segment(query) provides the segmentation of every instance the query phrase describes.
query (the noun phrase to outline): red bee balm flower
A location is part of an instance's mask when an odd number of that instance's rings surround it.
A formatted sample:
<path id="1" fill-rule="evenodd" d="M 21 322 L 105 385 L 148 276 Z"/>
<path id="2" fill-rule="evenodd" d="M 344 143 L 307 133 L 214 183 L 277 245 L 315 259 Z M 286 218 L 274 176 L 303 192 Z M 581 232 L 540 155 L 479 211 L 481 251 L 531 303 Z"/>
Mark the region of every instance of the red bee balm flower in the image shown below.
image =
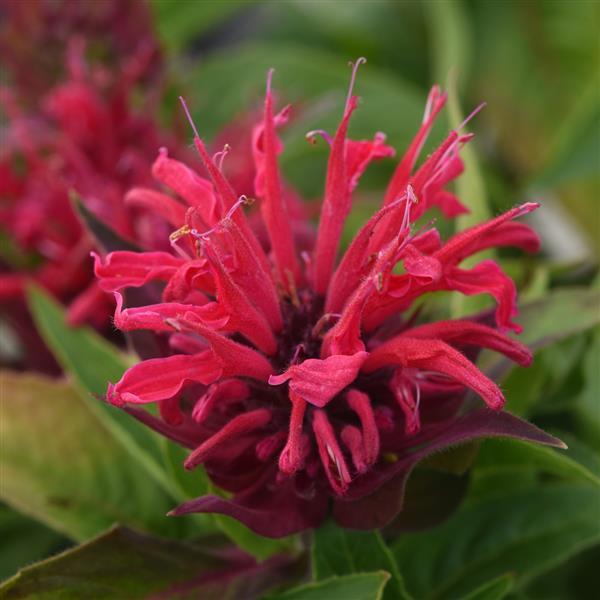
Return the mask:
<path id="1" fill-rule="evenodd" d="M 95 270 L 102 288 L 118 298 L 114 324 L 122 330 L 149 329 L 169 337 L 172 355 L 146 360 L 130 368 L 119 382 L 109 387 L 107 399 L 166 436 L 192 450 L 184 464 L 190 470 L 202 464 L 214 483 L 231 494 L 226 498 L 209 495 L 186 502 L 171 513 L 214 512 L 231 515 L 262 535 L 279 537 L 319 525 L 330 507 L 339 525 L 356 528 L 382 527 L 401 510 L 404 484 L 415 464 L 439 449 L 485 436 L 506 436 L 561 446 L 557 439 L 503 411 L 504 395 L 469 359 L 480 348 L 490 348 L 525 366 L 532 360 L 529 350 L 503 332 L 516 329 L 515 285 L 491 259 L 469 269 L 460 268 L 461 260 L 491 246 L 517 246 L 531 253 L 538 248 L 538 238 L 530 228 L 513 220 L 537 208 L 533 203 L 523 204 L 488 222 L 462 232 L 443 243 L 435 228 L 413 230 L 413 222 L 435 204 L 449 217 L 466 210 L 444 186 L 463 171 L 459 148 L 472 137 L 455 131 L 415 170 L 418 154 L 446 98 L 436 86 L 431 91 L 420 130 L 396 169 L 381 207 L 360 230 L 336 266 L 340 236 L 359 178 L 371 160 L 394 154 L 380 133 L 371 140 L 354 141 L 347 137 L 349 121 L 358 103 L 351 84 L 341 123 L 333 139 L 321 132 L 331 145 L 322 212 L 313 252 L 296 252 L 298 234 L 288 213 L 295 197 L 282 182 L 277 159 L 282 148 L 275 129 L 286 120 L 290 108 L 275 113 L 269 73 L 263 119 L 254 132 L 255 190 L 270 243 L 268 250 L 260 245 L 241 208 L 248 200 L 237 195 L 221 172 L 223 153 L 211 158 L 196 131 L 194 142 L 210 179 L 205 179 L 161 153 L 153 169 L 180 197 L 137 190 L 178 228 L 171 238 L 175 252 L 113 252 L 103 259 L 97 256 Z M 495 328 L 470 319 L 418 324 L 406 313 L 424 293 L 446 289 L 466 294 L 491 294 L 497 303 Z M 142 286 L 150 282 L 163 282 L 162 303 L 124 309 L 121 289 Z M 464 395 L 470 388 L 487 406 L 466 411 Z M 155 402 L 159 404 L 161 419 L 136 406 Z"/>

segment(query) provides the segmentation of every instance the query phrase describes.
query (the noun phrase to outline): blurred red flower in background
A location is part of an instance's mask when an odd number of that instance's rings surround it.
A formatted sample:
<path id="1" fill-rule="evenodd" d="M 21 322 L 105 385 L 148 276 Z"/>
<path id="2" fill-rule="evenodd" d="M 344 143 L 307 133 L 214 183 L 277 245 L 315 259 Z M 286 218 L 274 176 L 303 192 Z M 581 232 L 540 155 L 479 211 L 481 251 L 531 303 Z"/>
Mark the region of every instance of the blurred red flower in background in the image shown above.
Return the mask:
<path id="1" fill-rule="evenodd" d="M 168 231 L 164 222 L 123 199 L 132 186 L 151 183 L 150 163 L 159 146 L 166 144 L 179 152 L 179 142 L 160 130 L 156 117 L 162 87 L 160 54 L 144 2 L 103 2 L 86 5 L 67 0 L 58 3 L 38 2 L 9 2 L 2 4 L 9 17 L 0 31 L 0 44 L 8 74 L 8 85 L 0 90 L 0 99 L 7 118 L 3 126 L 0 156 L 0 226 L 4 250 L 0 256 L 0 309 L 27 349 L 28 366 L 43 368 L 49 361 L 42 344 L 33 342 L 37 336 L 22 301 L 25 284 L 32 278 L 69 306 L 69 320 L 74 324 L 87 321 L 106 329 L 114 300 L 99 289 L 95 281 L 89 254 L 95 243 L 75 213 L 71 200 L 74 192 L 95 217 L 143 248 L 161 248 Z M 143 105 L 135 95 L 142 88 Z M 46 69 L 46 60 L 54 69 Z"/>
<path id="2" fill-rule="evenodd" d="M 184 465 L 190 470 L 202 464 L 213 482 L 230 494 L 226 498 L 210 495 L 185 502 L 172 513 L 215 512 L 231 515 L 262 535 L 279 537 L 319 525 L 330 508 L 339 525 L 357 528 L 383 527 L 401 511 L 405 483 L 414 465 L 434 451 L 474 438 L 506 435 L 560 446 L 560 441 L 503 411 L 504 394 L 472 363 L 480 347 L 495 350 L 526 367 L 532 358 L 526 347 L 506 335 L 506 330 L 517 330 L 515 285 L 493 260 L 485 260 L 471 269 L 460 268 L 462 260 L 489 247 L 516 246 L 531 253 L 539 248 L 535 232 L 514 220 L 538 207 L 530 202 L 443 241 L 435 228 L 412 226 L 431 206 L 438 205 L 448 218 L 466 210 L 445 186 L 463 171 L 460 149 L 472 136 L 455 130 L 415 169 L 420 150 L 446 98 L 436 86 L 431 91 L 420 130 L 397 166 L 381 206 L 357 234 L 336 266 L 340 236 L 358 180 L 371 161 L 393 155 L 382 133 L 369 140 L 349 140 L 347 130 L 358 100 L 350 88 L 341 123 L 333 137 L 318 131 L 331 145 L 321 217 L 312 248 L 302 250 L 306 222 L 300 227 L 295 193 L 282 181 L 277 160 L 282 147 L 275 130 L 288 119 L 289 106 L 275 115 L 269 74 L 263 118 L 253 131 L 252 146 L 256 174 L 254 186 L 269 243 L 261 245 L 242 209 L 250 200 L 234 190 L 222 172 L 223 152 L 211 158 L 197 132 L 194 141 L 209 179 L 161 153 L 153 171 L 178 197 L 139 188 L 135 193 L 176 229 L 170 238 L 175 252 L 112 252 L 105 257 L 95 256 L 100 287 L 117 298 L 115 325 L 122 330 L 150 329 L 169 342 L 165 354 L 136 364 L 107 392 L 107 400 L 191 451 Z M 490 295 L 496 300 L 495 327 L 480 318 L 422 323 L 414 305 L 425 294 L 441 290 Z M 148 288 L 149 303 L 124 309 L 123 289 Z M 467 389 L 479 395 L 486 406 L 480 409 L 464 401 Z M 160 418 L 136 406 L 158 402 Z"/>

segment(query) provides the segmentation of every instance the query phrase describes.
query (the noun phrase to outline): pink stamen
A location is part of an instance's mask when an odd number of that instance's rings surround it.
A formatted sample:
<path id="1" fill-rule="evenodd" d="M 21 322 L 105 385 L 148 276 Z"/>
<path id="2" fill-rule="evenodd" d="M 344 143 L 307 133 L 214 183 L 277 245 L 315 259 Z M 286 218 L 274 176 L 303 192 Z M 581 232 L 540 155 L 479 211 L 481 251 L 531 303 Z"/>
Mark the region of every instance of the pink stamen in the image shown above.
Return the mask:
<path id="1" fill-rule="evenodd" d="M 487 103 L 483 102 L 475 108 L 470 114 L 459 126 L 456 130 L 459 131 L 465 127 L 472 119 L 475 116 L 485 107 Z"/>
<path id="2" fill-rule="evenodd" d="M 212 158 L 213 162 L 217 167 L 221 172 L 223 168 L 223 163 L 225 158 L 229 152 L 231 148 L 229 144 L 225 144 L 222 150 L 214 154 Z"/>
<path id="3" fill-rule="evenodd" d="M 198 131 L 192 117 L 185 100 L 182 96 L 179 96 L 179 100 L 182 105 L 184 111 L 187 119 L 191 127 L 196 138 L 200 138 Z"/>
<path id="4" fill-rule="evenodd" d="M 342 317 L 341 313 L 327 313 L 322 315 L 313 328 L 311 333 L 314 338 L 318 337 L 325 325 L 332 319 L 336 318 L 338 319 Z"/>
<path id="5" fill-rule="evenodd" d="M 294 354 L 290 362 L 291 365 L 296 364 L 299 362 L 299 358 L 301 354 L 301 353 L 305 352 L 305 348 L 304 344 L 298 344 L 295 349 Z"/>
<path id="6" fill-rule="evenodd" d="M 352 68 L 352 73 L 347 96 L 345 106 L 345 113 L 348 111 L 353 93 L 353 89 L 354 87 L 358 69 L 361 65 L 366 63 L 367 59 L 364 57 L 360 57 L 354 63 L 349 61 L 349 64 Z"/>
<path id="7" fill-rule="evenodd" d="M 333 139 L 331 135 L 326 131 L 322 129 L 318 129 L 316 130 L 312 130 L 306 133 L 305 137 L 309 143 L 314 144 L 316 143 L 316 137 L 319 136 L 323 138 L 327 143 L 331 147 L 333 143 Z"/>
<path id="8" fill-rule="evenodd" d="M 409 228 L 410 224 L 410 213 L 412 205 L 418 203 L 418 200 L 414 192 L 412 185 L 408 184 L 406 190 L 406 200 L 405 211 L 403 217 L 402 223 L 400 228 L 400 232 L 405 232 Z"/>
<path id="9" fill-rule="evenodd" d="M 231 219 L 233 215 L 240 206 L 245 205 L 249 205 L 253 203 L 253 199 L 248 198 L 246 195 L 241 195 L 235 203 L 231 207 L 223 218 L 213 227 L 203 232 L 198 232 L 198 230 L 194 228 L 189 230 L 189 234 L 199 240 L 206 240 L 212 234 L 217 231 L 222 227 L 223 223 Z"/>

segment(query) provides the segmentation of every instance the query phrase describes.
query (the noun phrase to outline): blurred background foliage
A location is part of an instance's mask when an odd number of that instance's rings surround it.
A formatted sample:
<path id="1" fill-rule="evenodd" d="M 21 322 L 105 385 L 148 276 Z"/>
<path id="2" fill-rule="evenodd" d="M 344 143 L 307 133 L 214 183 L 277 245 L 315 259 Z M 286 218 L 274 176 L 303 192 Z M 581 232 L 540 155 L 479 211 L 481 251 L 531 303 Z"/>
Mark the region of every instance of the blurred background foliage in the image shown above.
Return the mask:
<path id="1" fill-rule="evenodd" d="M 596 579 L 593 567 L 600 562 L 600 459 L 600 344 L 597 265 L 600 254 L 599 166 L 600 160 L 600 2 L 583 0 L 480 1 L 476 0 L 356 0 L 216 1 L 154 0 L 151 5 L 172 75 L 164 108 L 164 120 L 181 130 L 184 126 L 176 96 L 185 96 L 202 135 L 236 145 L 236 127 L 227 124 L 248 122 L 259 109 L 268 67 L 276 67 L 274 83 L 280 106 L 292 101 L 295 115 L 282 134 L 286 148 L 281 161 L 288 177 L 308 199 L 318 199 L 325 178 L 326 144 L 308 145 L 303 134 L 315 128 L 334 130 L 340 117 L 349 77 L 346 61 L 365 55 L 369 62 L 360 70 L 356 91 L 363 99 L 352 123 L 353 137 L 369 137 L 381 129 L 400 154 L 417 129 L 430 84 L 455 81 L 454 110 L 466 113 L 485 100 L 487 106 L 468 127 L 476 133 L 468 176 L 460 184 L 479 210 L 493 215 L 520 201 L 537 199 L 544 205 L 534 223 L 543 238 L 543 256 L 533 259 L 503 254 L 504 266 L 520 283 L 525 341 L 540 349 L 530 370 L 514 370 L 484 354 L 486 368 L 500 377 L 511 409 L 563 438 L 571 448 L 564 454 L 501 442 L 484 442 L 473 466 L 470 481 L 448 471 L 446 477 L 461 477 L 469 489 L 459 510 L 445 523 L 426 532 L 375 539 L 320 530 L 312 566 L 318 575 L 320 557 L 340 534 L 349 548 L 367 543 L 380 550 L 387 540 L 386 560 L 394 562 L 409 592 L 417 598 L 511 598 L 515 600 L 589 598 Z M 3 410 L 2 421 L 13 434 L 2 437 L 2 499 L 20 511 L 1 506 L 0 578 L 12 575 L 18 568 L 101 532 L 114 520 L 147 532 L 183 539 L 210 527 L 206 520 L 163 526 L 155 518 L 176 500 L 207 485 L 186 479 L 172 448 L 155 448 L 156 440 L 93 408 L 88 393 L 102 394 L 104 371 L 91 378 L 85 360 L 98 364 L 106 349 L 89 331 L 73 342 L 61 325 L 60 310 L 39 294 L 32 296 L 32 307 L 45 339 L 71 377 L 68 393 L 89 397 L 67 411 L 82 422 L 97 422 L 94 436 L 89 437 L 90 425 L 52 434 L 52 422 L 38 422 L 39 430 L 25 430 L 26 415 Z M 364 179 L 347 226 L 347 240 L 372 211 L 394 163 L 376 163 Z M 278 550 L 227 523 L 219 529 L 261 559 Z M 107 509 L 89 520 L 90 490 L 102 491 L 104 508 L 113 503 L 123 511 L 117 517 Z M 73 507 L 61 505 L 61 491 L 68 490 L 78 469 L 89 474 L 69 492 Z M 435 128 L 428 149 L 453 125 L 450 118 Z M 122 501 L 122 477 L 135 482 L 136 492 Z M 123 368 L 123 357 L 115 356 L 106 377 Z M 431 310 L 459 312 L 465 308 L 435 303 Z M 15 379 L 10 389 L 23 390 L 36 383 Z M 134 462 L 119 459 L 124 443 Z M 80 360 L 74 362 L 69 343 L 77 344 Z M 76 450 L 90 452 L 85 462 L 76 460 Z M 25 438 L 32 456 L 18 452 Z M 449 234 L 449 225 L 438 219 L 440 228 Z M 343 566 L 329 575 L 345 576 Z M 106 461 L 124 468 L 113 472 Z M 427 491 L 426 472 L 419 485 Z M 36 577 L 35 567 L 22 577 Z"/>

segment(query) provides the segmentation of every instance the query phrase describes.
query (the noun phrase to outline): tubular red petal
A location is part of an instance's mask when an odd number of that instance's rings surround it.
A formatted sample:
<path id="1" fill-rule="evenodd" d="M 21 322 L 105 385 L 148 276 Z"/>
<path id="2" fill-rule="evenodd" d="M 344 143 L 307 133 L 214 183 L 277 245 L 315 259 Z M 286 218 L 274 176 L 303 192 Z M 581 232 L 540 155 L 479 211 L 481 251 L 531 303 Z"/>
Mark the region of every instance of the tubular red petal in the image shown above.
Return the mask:
<path id="1" fill-rule="evenodd" d="M 287 287 L 288 277 L 292 276 L 295 282 L 299 283 L 301 276 L 290 221 L 282 192 L 277 158 L 281 145 L 276 135 L 271 88 L 272 69 L 268 76 L 267 88 L 264 107 L 263 123 L 255 129 L 253 136 L 253 152 L 256 168 L 255 187 L 257 195 L 261 198 L 261 211 L 269 236 L 280 280 Z M 288 107 L 278 118 L 278 122 L 283 123 L 287 119 Z"/>
<path id="2" fill-rule="evenodd" d="M 303 468 L 305 458 L 302 435 L 304 417 L 306 410 L 306 402 L 297 394 L 290 389 L 289 396 L 292 407 L 287 442 L 279 457 L 279 468 L 283 473 L 291 474 Z"/>
<path id="3" fill-rule="evenodd" d="M 462 354 L 447 344 L 439 340 L 412 339 L 408 337 L 397 337 L 381 345 L 373 351 L 363 365 L 363 371 L 369 373 L 386 366 L 394 365 L 438 372 L 444 374 L 472 389 L 483 398 L 490 408 L 498 410 L 503 407 L 505 400 L 498 386 L 484 375 Z"/>
<path id="4" fill-rule="evenodd" d="M 210 263 L 216 284 L 218 301 L 230 318 L 229 324 L 234 329 L 238 331 L 265 353 L 271 355 L 277 351 L 277 343 L 270 327 L 264 316 L 256 310 L 248 300 L 246 296 L 235 283 L 230 275 L 225 269 L 218 255 L 212 248 L 210 242 L 204 242 L 204 251 Z"/>
<path id="5" fill-rule="evenodd" d="M 279 451 L 286 440 L 286 435 L 284 431 L 279 431 L 263 439 L 257 444 L 255 449 L 257 458 L 262 461 L 265 462 L 269 460 Z"/>
<path id="6" fill-rule="evenodd" d="M 327 314 L 341 311 L 345 302 L 352 294 L 361 280 L 367 265 L 369 255 L 370 243 L 375 233 L 375 229 L 383 218 L 393 211 L 402 215 L 405 211 L 400 201 L 382 208 L 374 214 L 353 239 L 334 274 L 328 289 L 325 310 Z"/>
<path id="7" fill-rule="evenodd" d="M 373 410 L 369 396 L 363 392 L 355 389 L 350 389 L 347 394 L 347 400 L 350 407 L 358 416 L 360 420 L 362 429 L 362 436 L 364 447 L 364 459 L 367 465 L 372 465 L 378 460 L 380 445 L 379 434 Z"/>
<path id="8" fill-rule="evenodd" d="M 190 454 L 184 463 L 186 469 L 191 470 L 219 451 L 221 447 L 229 442 L 232 438 L 236 438 L 250 432 L 263 427 L 271 420 L 271 412 L 267 409 L 261 408 L 241 414 L 240 414 L 230 421 L 220 430 L 204 442 Z"/>
<path id="9" fill-rule="evenodd" d="M 224 207 L 218 207 L 213 187 L 209 181 L 201 177 L 186 165 L 176 160 L 168 158 L 167 150 L 162 147 L 152 169 L 153 176 L 159 181 L 174 191 L 191 206 L 197 206 L 201 212 L 202 217 L 207 224 L 212 226 L 221 216 Z"/>
<path id="10" fill-rule="evenodd" d="M 354 381 L 362 365 L 368 356 L 367 352 L 362 351 L 349 356 L 339 355 L 331 356 L 323 360 L 317 359 L 308 359 L 298 365 L 294 365 L 288 368 L 286 372 L 280 375 L 270 375 L 269 380 L 269 385 L 279 385 L 289 380 L 290 390 L 308 402 L 318 407 L 324 407 L 336 395 Z"/>
<path id="11" fill-rule="evenodd" d="M 214 278 L 206 258 L 199 258 L 201 259 L 191 260 L 186 262 L 179 267 L 170 278 L 162 294 L 162 299 L 166 302 L 181 302 L 186 300 L 191 297 L 195 297 L 198 292 L 214 295 L 216 290 Z"/>
<path id="12" fill-rule="evenodd" d="M 369 469 L 365 459 L 365 449 L 363 443 L 362 435 L 359 429 L 351 425 L 348 425 L 343 428 L 340 436 L 343 442 L 349 450 L 356 470 L 360 474 L 364 473 Z"/>
<path id="13" fill-rule="evenodd" d="M 223 214 L 227 213 L 236 203 L 238 199 L 234 191 L 224 176 L 213 162 L 200 138 L 196 136 L 194 139 L 195 146 L 199 153 L 204 165 L 210 176 L 215 188 L 221 199 L 223 208 Z M 266 256 L 261 246 L 256 237 L 250 228 L 244 214 L 241 210 L 237 210 L 232 215 L 233 221 L 238 225 L 251 246 L 255 255 L 260 262 L 266 272 L 270 272 L 270 267 Z"/>
<path id="14" fill-rule="evenodd" d="M 497 301 L 496 316 L 497 325 L 502 329 L 509 328 L 517 333 L 521 332 L 521 327 L 510 319 L 518 314 L 516 299 L 516 288 L 512 279 L 506 275 L 494 261 L 487 260 L 480 263 L 471 269 L 466 270 L 455 267 L 446 273 L 447 289 L 456 290 L 466 295 L 490 294 Z"/>
<path id="15" fill-rule="evenodd" d="M 486 236 L 492 233 L 503 224 L 513 219 L 529 213 L 541 206 L 537 203 L 529 202 L 516 207 L 491 220 L 467 229 L 455 235 L 451 238 L 435 253 L 435 257 L 443 263 L 447 263 L 451 262 L 455 264 L 473 253 L 473 248 L 478 248 Z"/>
<path id="16" fill-rule="evenodd" d="M 176 228 L 180 227 L 185 223 L 186 208 L 180 203 L 166 194 L 150 189 L 137 187 L 130 190 L 126 195 L 124 200 L 126 205 L 147 209 L 153 213 L 158 215 L 164 219 L 171 225 Z"/>
<path id="17" fill-rule="evenodd" d="M 314 280 L 313 285 L 316 292 L 322 294 L 326 293 L 333 268 L 339 242 L 344 223 L 350 209 L 350 192 L 348 182 L 349 177 L 345 154 L 346 148 L 346 138 L 350 118 L 357 105 L 357 97 L 351 97 L 333 142 L 328 163 L 325 191 L 315 250 Z"/>
<path id="18" fill-rule="evenodd" d="M 492 328 L 482 324 L 466 320 L 455 320 L 451 321 L 440 321 L 417 326 L 409 329 L 400 335 L 407 337 L 423 339 L 438 339 L 450 343 L 464 344 L 477 346 L 490 349 L 501 353 L 522 366 L 527 366 L 531 363 L 532 355 L 528 348 L 519 342 Z"/>
<path id="19" fill-rule="evenodd" d="M 147 252 L 139 253 L 128 251 L 116 251 L 107 255 L 103 261 L 97 253 L 91 252 L 95 262 L 94 271 L 100 286 L 105 292 L 115 292 L 127 287 L 140 287 L 153 280 L 160 280 L 167 281 L 185 261 L 165 252 Z"/>
<path id="20" fill-rule="evenodd" d="M 195 382 L 207 385 L 217 380 L 222 375 L 222 365 L 210 351 L 194 355 L 175 355 L 165 358 L 150 359 L 141 362 L 128 369 L 118 383 L 114 385 L 110 385 L 107 394 L 107 399 L 110 403 L 121 406 L 127 403 L 141 404 L 164 400 L 175 396 L 187 382 Z"/>
<path id="21" fill-rule="evenodd" d="M 365 346 L 361 338 L 361 319 L 364 306 L 374 286 L 369 280 L 365 280 L 352 296 L 343 311 L 341 317 L 338 321 L 327 333 L 324 337 L 321 348 L 321 355 L 323 359 L 333 355 L 352 355 L 365 350 Z"/>
<path id="22" fill-rule="evenodd" d="M 360 178 L 368 166 L 373 161 L 388 157 L 393 157 L 395 154 L 395 149 L 385 143 L 386 137 L 384 133 L 377 132 L 372 140 L 354 140 L 348 139 L 346 142 L 346 160 L 348 176 L 348 184 L 349 192 L 352 193 L 357 186 Z"/>
<path id="23" fill-rule="evenodd" d="M 158 404 L 160 416 L 166 424 L 176 426 L 182 424 L 184 420 L 184 416 L 181 410 L 178 396 L 175 397 L 159 401 Z"/>
<path id="24" fill-rule="evenodd" d="M 177 325 L 199 334 L 210 344 L 212 352 L 218 357 L 222 365 L 224 377 L 240 377 L 244 376 L 267 382 L 274 369 L 271 364 L 262 354 L 247 346 L 234 341 L 207 327 L 199 321 L 194 319 L 193 314 L 189 313 L 183 318 L 178 320 Z"/>
<path id="25" fill-rule="evenodd" d="M 406 272 L 414 278 L 418 279 L 421 284 L 425 285 L 439 281 L 443 274 L 443 266 L 437 258 L 423 254 L 412 244 L 408 244 L 405 248 L 403 252 L 402 262 Z"/>
<path id="26" fill-rule="evenodd" d="M 516 247 L 528 253 L 535 253 L 539 251 L 540 247 L 540 239 L 536 232 L 526 224 L 517 222 L 508 221 L 500 224 L 493 231 L 489 231 L 473 240 L 473 241 L 465 251 L 469 257 L 476 253 L 489 248 L 506 247 Z"/>
<path id="27" fill-rule="evenodd" d="M 250 245 L 237 225 L 233 221 L 229 220 L 224 223 L 224 227 L 230 233 L 236 252 L 237 268 L 233 275 L 237 284 L 258 307 L 266 318 L 274 332 L 280 331 L 283 324 L 278 296 L 272 280 L 269 274 L 265 272 L 262 266 L 252 251 Z"/>
<path id="28" fill-rule="evenodd" d="M 249 396 L 250 390 L 247 384 L 237 379 L 231 379 L 218 382 L 211 385 L 207 392 L 197 400 L 192 411 L 192 418 L 198 423 L 204 422 L 211 414 L 213 407 L 219 404 L 244 400 Z"/>
<path id="29" fill-rule="evenodd" d="M 438 86 L 434 86 L 429 93 L 427 105 L 422 125 L 415 137 L 396 168 L 385 194 L 384 204 L 392 203 L 399 196 L 403 194 L 410 180 L 411 174 L 423 146 L 430 132 L 434 122 L 437 116 L 443 107 L 447 99 L 447 94 L 441 94 Z"/>
<path id="30" fill-rule="evenodd" d="M 332 488 L 337 494 L 342 495 L 347 491 L 351 478 L 349 474 L 345 459 L 339 445 L 332 427 L 325 411 L 318 409 L 314 411 L 312 423 L 319 453 L 323 467 Z"/>
<path id="31" fill-rule="evenodd" d="M 166 303 L 130 308 L 123 310 L 123 297 L 119 292 L 114 293 L 117 305 L 114 318 L 115 326 L 123 331 L 130 331 L 140 329 L 147 329 L 158 331 L 173 332 L 173 324 L 168 321 L 179 319 L 191 314 L 206 326 L 215 329 L 220 329 L 228 325 L 229 315 L 216 303 L 212 302 L 201 306 L 190 304 Z"/>

